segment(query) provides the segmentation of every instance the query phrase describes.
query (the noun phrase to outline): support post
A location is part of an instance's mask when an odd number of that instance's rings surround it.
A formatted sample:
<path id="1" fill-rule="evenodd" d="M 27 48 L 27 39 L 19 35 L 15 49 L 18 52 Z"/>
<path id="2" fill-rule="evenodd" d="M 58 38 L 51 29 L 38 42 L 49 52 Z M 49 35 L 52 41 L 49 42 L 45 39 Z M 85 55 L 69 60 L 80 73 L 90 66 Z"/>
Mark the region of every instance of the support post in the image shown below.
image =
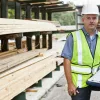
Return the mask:
<path id="1" fill-rule="evenodd" d="M 27 49 L 28 51 L 32 50 L 32 36 L 27 36 L 27 41 L 26 39 L 27 43 Z"/>
<path id="2" fill-rule="evenodd" d="M 31 5 L 28 4 L 26 7 L 26 19 L 29 19 L 30 21 L 31 17 Z"/>
<path id="3" fill-rule="evenodd" d="M 30 36 L 31 35 L 27 35 L 27 42 L 26 40 L 27 44 L 26 42 L 27 46 L 27 50 L 29 51 L 32 50 L 32 35 Z M 26 19 L 31 19 L 31 5 L 27 5 L 26 8 Z"/>
<path id="4" fill-rule="evenodd" d="M 1 0 L 1 18 L 7 18 L 8 16 L 8 0 Z"/>
<path id="5" fill-rule="evenodd" d="M 44 77 L 45 78 L 52 78 L 52 72 L 51 72 Z"/>
<path id="6" fill-rule="evenodd" d="M 8 51 L 8 38 L 5 37 L 1 39 L 1 45 L 2 43 L 1 47 L 1 51 L 3 51 L 1 52 Z"/>
<path id="7" fill-rule="evenodd" d="M 47 34 L 42 34 L 42 48 L 46 48 L 47 46 L 47 42 L 46 39 L 47 41 L 46 35 Z"/>
<path id="8" fill-rule="evenodd" d="M 13 98 L 12 100 L 26 100 L 26 95 L 25 94 L 27 93 L 23 92 Z"/>
<path id="9" fill-rule="evenodd" d="M 50 34 L 48 34 L 48 49 L 52 49 L 52 33 Z M 51 20 L 52 18 L 52 13 L 50 12 L 48 12 L 48 20 Z"/>
<path id="10" fill-rule="evenodd" d="M 35 35 L 35 49 L 40 49 L 40 35 Z"/>
<path id="11" fill-rule="evenodd" d="M 40 49 L 40 35 L 35 35 L 35 49 Z M 34 10 L 35 8 L 35 18 L 38 19 L 39 19 L 39 7 L 35 7 Z"/>
<path id="12" fill-rule="evenodd" d="M 7 18 L 8 16 L 8 0 L 1 0 L 1 18 Z M 8 40 L 5 36 L 5 38 L 1 38 L 1 50 L 2 52 L 7 51 L 9 50 L 8 45 Z"/>
<path id="13" fill-rule="evenodd" d="M 34 86 L 35 87 L 42 87 L 42 80 L 39 80 L 37 84 L 36 82 L 32 87 Z"/>
<path id="14" fill-rule="evenodd" d="M 52 33 L 50 34 L 48 34 L 48 49 L 52 49 Z"/>
<path id="15" fill-rule="evenodd" d="M 19 2 L 15 2 L 15 19 L 20 19 L 21 17 L 21 4 Z M 21 49 L 22 41 L 22 33 L 18 34 L 18 37 L 15 38 L 16 43 L 16 47 L 17 49 Z"/>
<path id="16" fill-rule="evenodd" d="M 56 61 L 56 67 L 55 71 L 60 71 L 60 65 L 58 65 L 58 61 Z"/>
<path id="17" fill-rule="evenodd" d="M 47 46 L 47 40 L 46 42 L 47 39 L 46 34 L 42 34 L 42 48 L 46 48 Z M 42 19 L 45 20 L 46 20 L 46 10 L 43 6 L 42 8 Z"/>

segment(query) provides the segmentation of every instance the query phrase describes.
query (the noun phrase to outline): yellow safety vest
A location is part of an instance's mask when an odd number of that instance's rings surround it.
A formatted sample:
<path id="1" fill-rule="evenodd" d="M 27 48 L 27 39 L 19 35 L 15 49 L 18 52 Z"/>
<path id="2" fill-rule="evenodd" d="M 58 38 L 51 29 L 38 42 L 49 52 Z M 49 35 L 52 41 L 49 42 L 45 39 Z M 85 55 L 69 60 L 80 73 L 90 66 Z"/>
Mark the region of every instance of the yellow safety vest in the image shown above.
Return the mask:
<path id="1" fill-rule="evenodd" d="M 93 58 L 90 50 L 86 39 L 84 34 L 82 30 L 78 30 L 80 31 L 72 32 L 73 40 L 73 56 L 71 62 L 71 63 L 72 79 L 75 86 L 78 87 L 82 88 L 83 87 L 87 87 L 88 85 L 87 86 L 86 82 L 92 75 L 96 73 L 98 68 L 100 64 L 100 32 L 98 32 L 98 36 L 97 41 L 95 52 L 94 58 Z"/>

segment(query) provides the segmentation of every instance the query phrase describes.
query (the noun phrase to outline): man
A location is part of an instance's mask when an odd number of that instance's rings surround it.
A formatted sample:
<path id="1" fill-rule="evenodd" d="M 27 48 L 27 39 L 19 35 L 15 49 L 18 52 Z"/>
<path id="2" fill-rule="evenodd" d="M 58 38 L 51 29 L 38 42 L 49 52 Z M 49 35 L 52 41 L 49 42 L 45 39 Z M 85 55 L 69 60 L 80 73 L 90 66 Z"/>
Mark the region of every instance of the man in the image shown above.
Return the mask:
<path id="1" fill-rule="evenodd" d="M 86 83 L 89 78 L 94 74 L 95 74 L 98 68 L 100 60 L 100 34 L 96 29 L 98 21 L 98 17 L 99 13 L 98 7 L 96 5 L 92 5 L 89 4 L 85 5 L 84 5 L 82 9 L 82 21 L 84 24 L 83 28 L 68 35 L 66 42 L 61 55 L 64 59 L 64 67 L 65 75 L 67 80 L 68 86 L 68 92 L 72 99 L 73 100 L 90 100 L 91 90 L 94 88 L 95 90 L 95 87 L 92 87 L 88 86 Z"/>

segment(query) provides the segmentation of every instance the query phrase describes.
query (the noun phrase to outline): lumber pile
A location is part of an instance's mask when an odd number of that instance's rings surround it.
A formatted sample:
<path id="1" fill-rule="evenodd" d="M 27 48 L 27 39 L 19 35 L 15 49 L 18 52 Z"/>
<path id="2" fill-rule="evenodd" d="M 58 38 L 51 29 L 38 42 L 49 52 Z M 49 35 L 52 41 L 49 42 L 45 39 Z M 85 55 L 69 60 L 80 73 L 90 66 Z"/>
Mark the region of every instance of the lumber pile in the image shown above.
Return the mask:
<path id="1" fill-rule="evenodd" d="M 41 51 L 42 52 L 46 51 L 47 50 L 45 49 L 37 49 L 39 50 L 30 51 L 22 53 L 16 53 L 18 54 L 4 59 L 1 58 L 7 56 L 11 53 L 13 53 L 13 54 L 17 52 L 10 52 L 10 51 L 3 53 L 0 54 L 1 55 L 0 59 L 1 57 L 0 62 L 0 73 L 9 69 L 15 66 L 25 62 L 26 61 L 27 61 L 39 55 Z"/>
<path id="2" fill-rule="evenodd" d="M 62 48 L 56 48 L 59 45 L 56 45 L 54 49 L 49 50 L 43 49 L 36 50 L 32 51 L 25 52 L 16 50 L 12 50 L 5 52 L 0 53 L 0 100 L 10 100 L 14 98 L 14 97 L 22 92 L 32 85 L 40 80 L 51 72 L 55 69 L 56 69 L 56 63 L 58 59 L 56 59 L 56 57 L 61 49 Z M 53 31 L 57 31 L 57 30 L 56 26 L 52 23 L 44 21 L 34 21 L 26 20 L 12 19 L 8 19 L 0 18 L 0 34 L 1 36 L 4 35 L 16 33 L 32 32 L 36 32 Z M 61 60 L 60 64 L 62 62 Z"/>
<path id="3" fill-rule="evenodd" d="M 33 32 L 48 31 L 57 31 L 56 26 L 53 24 L 47 21 L 48 22 L 44 21 L 38 21 L 26 20 L 14 19 L 10 19 L 0 18 L 0 35 L 2 35 L 14 33 L 29 32 Z"/>
<path id="4" fill-rule="evenodd" d="M 55 51 L 49 50 L 47 51 L 42 55 L 44 56 L 38 57 L 37 57 L 21 64 L 17 65 L 18 66 L 11 68 L 13 69 L 8 70 L 5 72 L 0 74 L 0 100 L 10 100 L 17 95 L 32 85 L 37 82 L 45 76 L 51 72 L 56 68 L 56 62 L 55 58 L 57 54 Z"/>

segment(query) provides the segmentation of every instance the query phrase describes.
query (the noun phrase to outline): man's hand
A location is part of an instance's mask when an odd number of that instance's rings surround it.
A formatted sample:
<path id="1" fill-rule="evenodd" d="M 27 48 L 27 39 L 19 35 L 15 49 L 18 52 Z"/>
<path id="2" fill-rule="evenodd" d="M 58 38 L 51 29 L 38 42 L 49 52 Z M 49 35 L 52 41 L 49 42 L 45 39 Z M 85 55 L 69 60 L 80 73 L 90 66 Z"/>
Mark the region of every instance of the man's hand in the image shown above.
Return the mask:
<path id="1" fill-rule="evenodd" d="M 68 92 L 70 96 L 75 95 L 78 93 L 79 93 L 79 92 L 75 86 L 73 85 L 75 84 L 68 84 Z"/>

